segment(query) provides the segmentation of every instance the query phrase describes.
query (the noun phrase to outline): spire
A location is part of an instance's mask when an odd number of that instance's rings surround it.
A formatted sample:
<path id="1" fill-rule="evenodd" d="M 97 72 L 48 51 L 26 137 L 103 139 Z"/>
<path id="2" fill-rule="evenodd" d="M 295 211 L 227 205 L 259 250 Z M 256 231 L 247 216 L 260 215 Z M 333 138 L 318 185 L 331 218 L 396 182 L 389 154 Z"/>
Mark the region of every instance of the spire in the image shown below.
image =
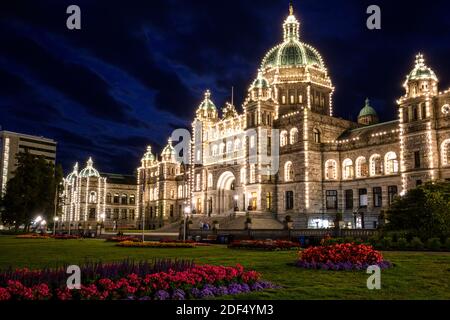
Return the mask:
<path id="1" fill-rule="evenodd" d="M 77 161 L 74 166 L 73 172 L 74 172 L 78 173 L 79 167 L 79 165 Z"/>
<path id="2" fill-rule="evenodd" d="M 93 167 L 93 162 L 92 157 L 89 157 L 89 158 L 87 162 L 87 167 Z"/>
<path id="3" fill-rule="evenodd" d="M 289 15 L 285 21 L 283 25 L 284 33 L 284 41 L 295 40 L 299 40 L 299 34 L 300 24 L 299 22 L 294 15 L 294 9 L 293 5 L 292 0 L 290 1 L 289 10 Z"/>
<path id="4" fill-rule="evenodd" d="M 416 68 L 421 68 L 425 66 L 425 60 L 423 56 L 424 55 L 420 53 L 419 52 L 416 56 L 415 64 Z"/>
<path id="5" fill-rule="evenodd" d="M 370 102 L 369 98 L 366 98 L 365 102 L 365 106 L 367 107 L 370 106 Z"/>

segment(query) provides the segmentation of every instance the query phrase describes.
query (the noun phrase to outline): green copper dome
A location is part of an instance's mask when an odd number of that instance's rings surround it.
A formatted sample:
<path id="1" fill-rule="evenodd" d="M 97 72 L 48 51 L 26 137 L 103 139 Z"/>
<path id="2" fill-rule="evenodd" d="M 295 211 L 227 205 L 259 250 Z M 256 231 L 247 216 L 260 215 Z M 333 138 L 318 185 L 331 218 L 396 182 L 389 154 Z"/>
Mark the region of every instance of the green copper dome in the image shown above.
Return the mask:
<path id="1" fill-rule="evenodd" d="M 263 69 L 269 68 L 305 66 L 313 66 L 318 68 L 325 69 L 325 66 L 321 57 L 318 51 L 312 47 L 300 41 L 299 30 L 300 32 L 300 22 L 295 18 L 292 5 L 290 7 L 290 14 L 283 24 L 284 34 L 284 41 L 270 50 L 263 59 L 262 64 Z"/>
<path id="2" fill-rule="evenodd" d="M 414 68 L 407 77 L 408 81 L 412 80 L 431 79 L 435 81 L 439 81 L 438 80 L 436 75 L 432 69 L 425 65 L 425 60 L 422 54 L 419 53 L 416 57 L 415 67 Z"/>
<path id="3" fill-rule="evenodd" d="M 371 107 L 369 99 L 366 99 L 366 103 L 365 105 L 361 110 L 358 116 L 358 118 L 364 117 L 367 116 L 376 116 L 377 118 L 377 113 L 374 108 Z"/>
<path id="4" fill-rule="evenodd" d="M 208 110 L 216 110 L 216 106 L 215 105 L 210 98 L 211 96 L 211 94 L 209 90 L 208 89 L 205 93 L 205 95 L 204 99 L 201 104 L 200 103 L 199 109 Z"/>
<path id="5" fill-rule="evenodd" d="M 254 81 L 252 85 L 252 88 L 262 89 L 270 87 L 269 86 L 269 84 L 266 78 L 264 78 L 264 77 L 261 70 L 258 71 L 258 75 L 257 77 Z"/>

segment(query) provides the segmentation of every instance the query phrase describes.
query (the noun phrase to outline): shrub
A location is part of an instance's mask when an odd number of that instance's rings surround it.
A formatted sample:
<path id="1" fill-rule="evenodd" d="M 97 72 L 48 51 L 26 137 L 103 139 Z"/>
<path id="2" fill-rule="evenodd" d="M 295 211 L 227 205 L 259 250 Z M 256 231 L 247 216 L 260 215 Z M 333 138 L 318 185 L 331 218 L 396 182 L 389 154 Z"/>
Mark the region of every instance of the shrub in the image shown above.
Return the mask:
<path id="1" fill-rule="evenodd" d="M 411 241 L 410 245 L 412 246 L 410 247 L 416 250 L 422 250 L 424 247 L 424 245 L 420 238 L 416 237 L 414 237 Z"/>
<path id="2" fill-rule="evenodd" d="M 446 250 L 450 251 L 450 238 L 447 238 L 445 242 L 444 246 Z"/>
<path id="3" fill-rule="evenodd" d="M 388 249 L 392 248 L 392 238 L 390 237 L 384 237 L 381 241 L 381 243 L 384 249 Z"/>
<path id="4" fill-rule="evenodd" d="M 135 248 L 175 248 L 173 249 L 180 248 L 195 248 L 197 244 L 191 243 L 167 242 L 139 242 L 129 241 L 125 241 L 117 244 L 115 245 L 120 247 Z"/>
<path id="5" fill-rule="evenodd" d="M 298 249 L 300 246 L 300 244 L 289 241 L 279 240 L 242 240 L 240 241 L 234 241 L 227 247 L 234 249 L 254 249 L 272 251 L 277 250 L 283 250 Z"/>
<path id="6" fill-rule="evenodd" d="M 434 251 L 438 251 L 440 250 L 442 245 L 439 238 L 429 238 L 427 242 L 427 249 Z"/>
<path id="7" fill-rule="evenodd" d="M 401 250 L 403 250 L 407 249 L 408 245 L 408 240 L 407 242 L 406 238 L 399 238 L 397 242 L 397 248 Z"/>

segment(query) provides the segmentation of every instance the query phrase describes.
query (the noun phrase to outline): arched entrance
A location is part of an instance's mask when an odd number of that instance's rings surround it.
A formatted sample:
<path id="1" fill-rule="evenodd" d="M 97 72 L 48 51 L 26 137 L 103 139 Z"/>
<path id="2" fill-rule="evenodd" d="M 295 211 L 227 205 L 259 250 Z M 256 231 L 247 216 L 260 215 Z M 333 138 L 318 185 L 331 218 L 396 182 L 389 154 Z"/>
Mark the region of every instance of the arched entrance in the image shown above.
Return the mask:
<path id="1" fill-rule="evenodd" d="M 221 174 L 218 180 L 217 185 L 217 201 L 216 201 L 219 214 L 226 214 L 234 212 L 235 204 L 234 196 L 235 194 L 235 177 L 233 173 L 228 171 Z"/>

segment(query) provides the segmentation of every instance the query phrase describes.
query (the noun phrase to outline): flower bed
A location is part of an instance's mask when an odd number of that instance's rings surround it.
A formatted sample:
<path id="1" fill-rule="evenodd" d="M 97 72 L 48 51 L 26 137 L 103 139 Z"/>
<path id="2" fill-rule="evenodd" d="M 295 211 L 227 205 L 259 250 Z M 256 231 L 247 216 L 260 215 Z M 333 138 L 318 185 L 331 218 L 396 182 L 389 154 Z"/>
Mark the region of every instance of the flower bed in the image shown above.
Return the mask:
<path id="1" fill-rule="evenodd" d="M 125 241 L 117 244 L 116 246 L 122 247 L 133 248 L 195 248 L 197 244 L 191 243 L 184 243 L 162 242 L 141 242 Z"/>
<path id="2" fill-rule="evenodd" d="M 105 240 L 108 242 L 126 242 L 124 241 L 138 242 L 141 240 L 136 237 L 132 236 L 114 236 L 116 237 L 112 237 Z"/>
<path id="3" fill-rule="evenodd" d="M 247 249 L 270 250 L 268 251 L 277 250 L 285 250 L 298 249 L 300 246 L 300 244 L 289 241 L 279 240 L 266 240 L 262 241 L 258 240 L 243 240 L 241 241 L 234 241 L 227 247 L 234 249 Z"/>
<path id="4" fill-rule="evenodd" d="M 382 254 L 378 251 L 374 250 L 372 246 L 350 243 L 346 243 L 342 244 L 338 244 L 312 247 L 304 250 L 299 253 L 299 259 L 296 264 L 299 267 L 310 269 L 339 270 L 358 270 L 367 269 L 368 266 L 377 265 L 383 268 L 388 268 L 392 266 L 390 262 L 383 260 Z"/>
<path id="5" fill-rule="evenodd" d="M 182 270 L 176 270 L 171 268 L 167 271 L 146 274 L 130 273 L 126 276 L 96 274 L 92 277 L 82 277 L 83 282 L 79 290 L 70 290 L 60 284 L 50 283 L 39 277 L 39 271 L 16 271 L 23 276 L 16 279 L 4 279 L 7 283 L 0 285 L 0 300 L 124 300 L 170 300 L 201 299 L 257 291 L 277 287 L 268 282 L 260 281 L 260 274 L 254 271 L 245 271 L 243 267 L 239 265 L 233 267 L 202 265 L 200 266 L 191 266 Z"/>
<path id="6" fill-rule="evenodd" d="M 80 236 L 74 235 L 58 235 L 42 234 L 32 233 L 34 234 L 29 234 L 19 235 L 15 237 L 18 239 L 52 239 L 63 240 L 80 239 Z"/>

